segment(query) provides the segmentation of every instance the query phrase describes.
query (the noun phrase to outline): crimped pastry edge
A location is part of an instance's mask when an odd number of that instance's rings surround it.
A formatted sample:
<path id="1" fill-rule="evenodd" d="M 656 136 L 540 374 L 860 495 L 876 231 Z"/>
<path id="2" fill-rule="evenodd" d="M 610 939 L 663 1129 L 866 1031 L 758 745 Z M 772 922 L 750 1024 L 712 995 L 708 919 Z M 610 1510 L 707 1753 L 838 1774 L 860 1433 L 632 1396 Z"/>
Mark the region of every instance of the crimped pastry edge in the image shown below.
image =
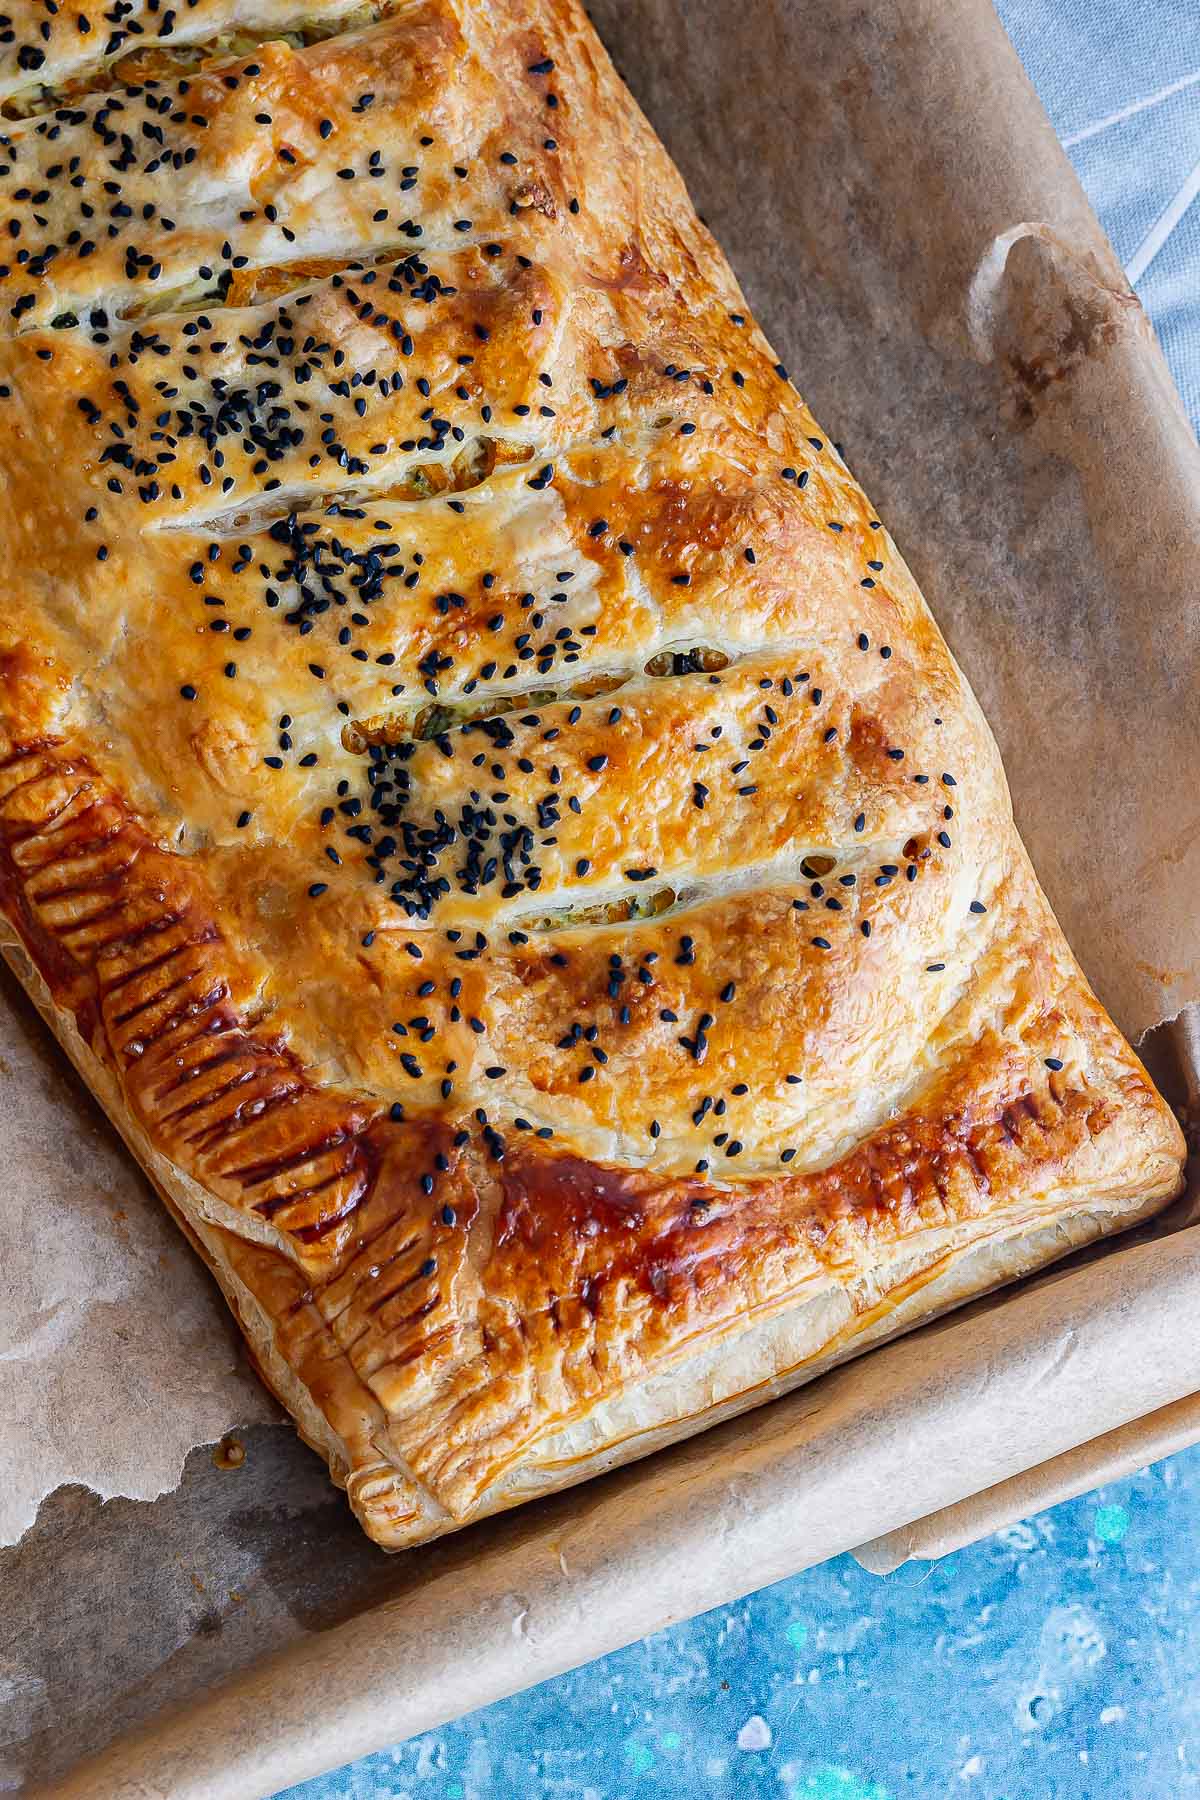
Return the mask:
<path id="1" fill-rule="evenodd" d="M 17 937 L 4 935 L 0 952 L 218 1284 L 264 1381 L 292 1416 L 302 1439 L 327 1461 L 333 1481 L 345 1490 L 363 1529 L 385 1550 L 398 1551 L 625 1465 L 794 1391 L 835 1367 L 1095 1242 L 1153 1216 L 1180 1190 L 1178 1164 L 1162 1152 L 1146 1165 L 1133 1193 L 1127 1187 L 1094 1198 L 1084 1210 L 1072 1195 L 1009 1218 L 991 1215 L 970 1236 L 962 1229 L 909 1239 L 879 1265 L 880 1288 L 903 1294 L 841 1324 L 826 1315 L 836 1311 L 840 1290 L 830 1284 L 799 1304 L 783 1308 L 735 1337 L 724 1335 L 698 1354 L 683 1351 L 674 1365 L 624 1390 L 556 1433 L 544 1435 L 528 1458 L 490 1485 L 466 1516 L 451 1516 L 402 1466 L 390 1448 L 373 1467 L 355 1466 L 352 1454 L 278 1350 L 271 1319 L 223 1255 L 220 1232 L 205 1218 L 199 1200 L 204 1190 L 152 1145 L 123 1097 L 115 1076 L 88 1046 L 71 1013 L 61 1008 Z M 930 1273 L 919 1273 L 904 1286 L 903 1264 L 921 1264 L 931 1235 L 947 1240 Z M 719 1375 L 728 1392 L 711 1396 Z"/>

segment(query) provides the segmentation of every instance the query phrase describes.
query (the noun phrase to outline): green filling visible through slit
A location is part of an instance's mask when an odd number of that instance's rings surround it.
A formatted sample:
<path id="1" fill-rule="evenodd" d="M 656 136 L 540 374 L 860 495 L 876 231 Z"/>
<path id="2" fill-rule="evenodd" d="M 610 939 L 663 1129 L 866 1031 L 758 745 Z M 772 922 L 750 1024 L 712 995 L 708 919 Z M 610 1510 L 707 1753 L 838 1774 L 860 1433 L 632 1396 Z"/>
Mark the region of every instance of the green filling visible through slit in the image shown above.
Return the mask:
<path id="1" fill-rule="evenodd" d="M 325 22 L 298 25 L 289 29 L 230 28 L 194 44 L 139 45 L 99 69 L 95 68 L 57 84 L 38 84 L 4 102 L 2 110 L 7 118 L 23 119 L 48 110 L 78 105 L 80 101 L 118 88 L 169 82 L 210 65 L 249 56 L 271 42 L 282 42 L 297 51 L 340 34 L 366 28 L 386 14 L 387 6 L 367 4 Z"/>

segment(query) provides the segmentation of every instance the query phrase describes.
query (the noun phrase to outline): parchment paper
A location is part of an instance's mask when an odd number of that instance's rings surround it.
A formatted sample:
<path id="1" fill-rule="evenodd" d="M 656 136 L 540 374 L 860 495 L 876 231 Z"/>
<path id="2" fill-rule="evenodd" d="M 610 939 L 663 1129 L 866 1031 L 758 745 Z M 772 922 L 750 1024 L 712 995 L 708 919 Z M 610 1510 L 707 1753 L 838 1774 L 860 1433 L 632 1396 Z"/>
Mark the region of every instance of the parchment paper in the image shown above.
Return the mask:
<path id="1" fill-rule="evenodd" d="M 188 1449 L 221 1436 L 232 1423 L 277 1417 L 277 1409 L 246 1366 L 231 1319 L 213 1283 L 199 1272 L 194 1254 L 52 1039 L 6 966 L 0 961 L 0 1225 L 3 1236 L 3 1306 L 0 1310 L 0 1542 L 12 1542 L 30 1525 L 44 1496 L 66 1481 L 83 1482 L 105 1498 L 115 1493 L 151 1499 L 176 1483 Z"/>
<path id="2" fill-rule="evenodd" d="M 779 351 L 890 526 L 985 706 L 1005 754 L 1019 820 L 1043 881 L 1088 972 L 1123 1027 L 1137 1037 L 1200 994 L 1200 607 L 1200 458 L 1158 348 L 986 0 L 596 0 L 594 16 L 630 83 L 673 152 Z M 221 1787 L 147 1785 L 138 1792 L 257 1794 L 409 1729 L 434 1722 L 813 1560 L 926 1516 L 1200 1389 L 1200 1250 L 1188 1228 L 1108 1251 L 1083 1268 L 986 1303 L 648 1466 L 553 1503 L 547 1518 L 595 1522 L 597 1557 L 586 1563 L 586 1595 L 543 1581 L 549 1562 L 531 1551 L 519 1597 L 540 1624 L 537 1655 L 514 1632 L 506 1558 L 543 1517 L 479 1528 L 457 1549 L 413 1553 L 402 1595 L 350 1626 L 378 1659 L 366 1706 L 343 1671 L 343 1713 L 297 1714 L 300 1747 L 258 1713 L 250 1746 L 240 1701 L 175 1731 L 173 1760 L 136 1764 L 178 1777 L 180 1745 L 238 1768 Z M 230 1338 L 197 1267 L 190 1301 L 142 1307 L 137 1340 L 112 1359 L 92 1348 L 93 1380 L 82 1386 L 69 1346 L 91 1328 L 96 1234 L 109 1289 L 129 1293 L 149 1254 L 132 1173 L 122 1237 L 78 1172 L 101 1160 L 76 1111 L 31 1158 L 29 1128 L 12 1130 L 0 1214 L 10 1246 L 58 1201 L 59 1274 L 35 1257 L 16 1298 L 26 1320 L 57 1305 L 58 1348 L 28 1363 L 27 1410 L 3 1439 L 13 1467 L 27 1466 L 47 1433 L 57 1449 L 46 1483 L 72 1473 L 108 1493 L 133 1483 L 120 1406 L 96 1428 L 106 1378 L 156 1397 L 184 1315 L 211 1334 L 214 1366 L 227 1370 Z M 137 1472 L 144 1492 L 167 1480 L 190 1444 L 247 1415 L 240 1389 L 211 1387 L 205 1425 L 183 1412 L 194 1392 L 155 1408 L 155 1473 Z M 277 1495 L 265 1510 L 248 1463 L 238 1512 L 263 1512 L 261 1552 L 230 1586 L 268 1582 L 295 1524 Z M 273 1642 L 314 1663 L 306 1624 L 245 1640 L 242 1601 L 216 1606 L 230 1670 Z M 186 1696 L 223 1658 L 191 1638 L 137 1694 Z M 135 1691 L 100 1673 L 85 1695 L 49 1681 L 55 1704 L 103 1733 L 104 1698 Z M 9 1079 L 15 1109 L 31 1109 L 40 1090 L 37 1058 L 17 1051 Z M 447 1590 L 421 1598 L 448 1556 L 456 1573 L 456 1608 L 431 1646 Z M 216 1570 L 235 1568 L 228 1527 L 207 1541 Z M 127 1645 L 131 1628 L 110 1595 L 107 1625 Z M 333 1532 L 310 1552 L 338 1562 L 345 1543 Z M 103 1514 L 80 1537 L 92 1553 L 104 1536 Z M 53 1508 L 28 1543 L 53 1542 Z M 704 1506 L 667 1506 L 696 1490 Z"/>
<path id="3" fill-rule="evenodd" d="M 868 1572 L 887 1576 L 909 1561 L 935 1561 L 979 1540 L 1014 1520 L 1027 1519 L 1053 1505 L 1111 1484 L 1200 1440 L 1200 1396 L 1189 1395 L 993 1486 L 855 1548 L 853 1555 Z"/>

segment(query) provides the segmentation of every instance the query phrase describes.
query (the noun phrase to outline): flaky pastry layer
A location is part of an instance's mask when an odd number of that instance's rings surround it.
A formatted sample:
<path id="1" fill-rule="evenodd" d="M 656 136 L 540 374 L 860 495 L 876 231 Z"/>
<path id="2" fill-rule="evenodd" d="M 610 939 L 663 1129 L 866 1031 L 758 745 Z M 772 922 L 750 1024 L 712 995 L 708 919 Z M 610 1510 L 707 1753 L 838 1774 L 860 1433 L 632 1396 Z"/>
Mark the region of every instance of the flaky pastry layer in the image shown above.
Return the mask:
<path id="1" fill-rule="evenodd" d="M 1150 1212 L 1179 1191 L 1184 1147 L 1175 1121 L 1082 977 L 1027 863 L 989 730 L 891 540 L 755 325 L 730 272 L 574 0 L 420 0 L 356 9 L 202 0 L 179 30 L 136 2 L 106 39 L 76 6 L 45 19 L 22 0 L 0 76 L 7 112 L 0 171 L 10 244 L 0 264 L 0 522 L 12 586 L 0 630 L 0 893 L 15 967 L 223 1287 L 261 1367 L 379 1542 L 400 1547 L 637 1455 L 790 1387 L 846 1355 Z"/>

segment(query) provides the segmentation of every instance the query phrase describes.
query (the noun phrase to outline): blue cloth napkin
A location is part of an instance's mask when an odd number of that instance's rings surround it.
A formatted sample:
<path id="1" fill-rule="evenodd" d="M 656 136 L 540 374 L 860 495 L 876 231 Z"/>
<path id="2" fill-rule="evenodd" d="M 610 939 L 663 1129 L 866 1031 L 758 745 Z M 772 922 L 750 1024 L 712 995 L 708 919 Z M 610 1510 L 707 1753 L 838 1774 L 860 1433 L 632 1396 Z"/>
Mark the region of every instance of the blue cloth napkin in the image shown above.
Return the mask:
<path id="1" fill-rule="evenodd" d="M 1200 5 L 1188 0 L 997 0 L 998 10 L 1094 206 L 1158 332 L 1194 426 L 1200 428 Z"/>

